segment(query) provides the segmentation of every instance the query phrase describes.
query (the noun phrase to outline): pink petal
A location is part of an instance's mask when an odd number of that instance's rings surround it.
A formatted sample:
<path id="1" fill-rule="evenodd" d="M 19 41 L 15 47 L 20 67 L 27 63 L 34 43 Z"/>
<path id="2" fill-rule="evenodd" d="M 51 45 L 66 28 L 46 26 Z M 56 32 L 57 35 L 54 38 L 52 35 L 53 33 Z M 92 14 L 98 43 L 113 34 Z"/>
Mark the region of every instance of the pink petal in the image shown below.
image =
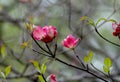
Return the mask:
<path id="1" fill-rule="evenodd" d="M 33 31 L 33 37 L 37 40 L 41 40 L 45 35 L 45 34 L 40 26 L 37 26 Z"/>
<path id="2" fill-rule="evenodd" d="M 70 48 L 70 46 L 68 42 L 67 43 L 67 39 L 64 39 L 62 42 L 62 43 L 65 47 Z"/>
<path id="3" fill-rule="evenodd" d="M 57 31 L 56 27 L 52 26 L 45 26 L 44 25 L 43 30 L 46 34 L 44 38 L 43 37 L 43 41 L 47 43 L 47 42 L 51 42 L 57 35 Z"/>
<path id="4" fill-rule="evenodd" d="M 74 47 L 76 47 L 80 39 L 78 37 L 78 39 L 74 41 Z"/>

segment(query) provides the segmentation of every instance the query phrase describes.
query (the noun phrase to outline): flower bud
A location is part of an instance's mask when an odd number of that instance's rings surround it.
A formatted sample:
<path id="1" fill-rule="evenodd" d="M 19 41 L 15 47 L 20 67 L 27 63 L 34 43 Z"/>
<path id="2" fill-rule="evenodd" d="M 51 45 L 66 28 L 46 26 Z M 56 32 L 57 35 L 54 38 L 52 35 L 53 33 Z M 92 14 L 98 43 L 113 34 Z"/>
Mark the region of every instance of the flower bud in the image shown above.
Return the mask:
<path id="1" fill-rule="evenodd" d="M 68 48 L 73 49 L 76 47 L 79 40 L 79 38 L 76 38 L 72 35 L 70 34 L 66 37 L 68 38 L 65 38 L 62 42 L 63 45 Z"/>
<path id="2" fill-rule="evenodd" d="M 50 77 L 50 81 L 52 82 L 56 82 L 56 76 L 53 74 L 51 74 Z"/>

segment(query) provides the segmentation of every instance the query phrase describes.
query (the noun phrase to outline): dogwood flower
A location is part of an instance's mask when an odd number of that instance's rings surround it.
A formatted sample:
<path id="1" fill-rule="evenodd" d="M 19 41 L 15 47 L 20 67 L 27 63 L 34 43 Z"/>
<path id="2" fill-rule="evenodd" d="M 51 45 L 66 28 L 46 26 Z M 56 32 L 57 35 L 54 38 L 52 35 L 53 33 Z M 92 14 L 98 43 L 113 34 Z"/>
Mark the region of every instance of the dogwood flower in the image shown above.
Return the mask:
<path id="1" fill-rule="evenodd" d="M 33 33 L 33 35 L 34 39 L 38 40 L 42 40 L 45 36 L 46 34 L 40 26 L 36 26 L 36 28 L 34 28 Z"/>
<path id="2" fill-rule="evenodd" d="M 50 42 L 56 37 L 58 33 L 56 27 L 52 26 L 45 26 L 41 28 L 40 26 L 36 26 L 33 31 L 33 36 L 36 40 L 40 40 L 46 43 Z"/>
<path id="3" fill-rule="evenodd" d="M 56 79 L 56 75 L 52 74 L 50 76 L 50 81 L 53 82 L 57 82 Z"/>
<path id="4" fill-rule="evenodd" d="M 72 34 L 70 34 L 66 37 L 68 38 L 65 38 L 62 42 L 63 45 L 68 48 L 73 49 L 76 47 L 78 42 L 79 42 L 79 38 L 75 38 Z"/>
<path id="5" fill-rule="evenodd" d="M 44 25 L 43 30 L 45 34 L 45 37 L 41 40 L 46 43 L 50 42 L 57 36 L 57 32 L 56 27 L 52 26 L 45 26 Z"/>

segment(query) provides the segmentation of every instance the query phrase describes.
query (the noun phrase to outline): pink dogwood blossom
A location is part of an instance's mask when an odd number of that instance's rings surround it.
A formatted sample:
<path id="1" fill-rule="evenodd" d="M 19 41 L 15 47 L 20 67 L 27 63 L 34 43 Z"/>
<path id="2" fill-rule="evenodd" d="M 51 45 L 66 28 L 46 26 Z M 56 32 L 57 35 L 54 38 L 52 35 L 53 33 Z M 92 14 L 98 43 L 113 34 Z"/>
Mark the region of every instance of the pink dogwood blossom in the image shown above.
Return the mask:
<path id="1" fill-rule="evenodd" d="M 46 43 L 50 42 L 57 36 L 57 32 L 56 27 L 52 26 L 45 26 L 44 25 L 43 30 L 45 33 L 45 37 L 41 40 Z"/>
<path id="2" fill-rule="evenodd" d="M 40 26 L 36 26 L 33 31 L 33 36 L 36 40 L 40 40 L 46 43 L 51 42 L 57 35 L 58 34 L 57 31 L 56 27 L 52 26 L 45 26 L 41 28 Z"/>
<path id="3" fill-rule="evenodd" d="M 56 76 L 53 74 L 51 74 L 50 77 L 50 81 L 53 82 L 58 82 L 56 80 Z"/>
<path id="4" fill-rule="evenodd" d="M 116 24 L 114 23 L 112 23 L 112 27 L 114 31 L 115 30 L 113 33 L 114 36 L 119 36 L 120 34 L 120 22 Z"/>
<path id="5" fill-rule="evenodd" d="M 45 36 L 46 34 L 40 26 L 36 26 L 33 31 L 33 35 L 34 39 L 38 40 L 42 40 Z"/>
<path id="6" fill-rule="evenodd" d="M 63 45 L 68 48 L 73 49 L 76 47 L 79 40 L 79 38 L 75 38 L 72 34 L 70 34 L 66 37 L 68 38 L 65 38 L 62 42 Z"/>

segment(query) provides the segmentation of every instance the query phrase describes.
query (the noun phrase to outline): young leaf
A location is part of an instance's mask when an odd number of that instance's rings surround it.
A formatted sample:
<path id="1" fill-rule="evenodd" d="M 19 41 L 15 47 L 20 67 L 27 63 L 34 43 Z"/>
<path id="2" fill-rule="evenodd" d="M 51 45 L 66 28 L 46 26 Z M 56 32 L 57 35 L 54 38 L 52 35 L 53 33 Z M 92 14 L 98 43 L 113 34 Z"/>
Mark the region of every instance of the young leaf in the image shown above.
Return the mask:
<path id="1" fill-rule="evenodd" d="M 110 69 L 109 67 L 103 66 L 103 70 L 107 75 L 109 73 Z"/>
<path id="2" fill-rule="evenodd" d="M 41 75 L 37 75 L 37 76 L 40 81 L 41 82 L 45 82 L 45 81 Z"/>
<path id="3" fill-rule="evenodd" d="M 34 60 L 30 60 L 31 64 L 32 62 L 34 66 L 39 73 L 41 73 L 39 63 L 38 62 Z"/>
<path id="4" fill-rule="evenodd" d="M 3 58 L 6 56 L 7 52 L 5 44 L 2 44 L 1 49 L 1 54 Z"/>
<path id="5" fill-rule="evenodd" d="M 7 77 L 11 71 L 11 66 L 9 66 L 5 68 L 5 76 Z"/>
<path id="6" fill-rule="evenodd" d="M 43 75 L 46 71 L 46 67 L 47 68 L 45 64 L 42 64 L 41 68 L 41 72 Z"/>
<path id="7" fill-rule="evenodd" d="M 92 25 L 94 28 L 96 26 L 93 19 L 89 19 L 88 22 L 88 24 Z"/>
<path id="8" fill-rule="evenodd" d="M 88 55 L 89 59 L 89 62 L 91 62 L 93 58 L 93 52 L 91 50 Z"/>
<path id="9" fill-rule="evenodd" d="M 84 62 L 88 64 L 89 63 L 89 59 L 88 56 L 84 56 Z"/>
<path id="10" fill-rule="evenodd" d="M 28 45 L 28 41 L 26 41 L 22 43 L 20 47 L 23 49 L 27 47 Z"/>
<path id="11" fill-rule="evenodd" d="M 104 66 L 105 66 L 109 68 L 112 66 L 112 62 L 110 58 L 108 58 L 108 57 L 104 59 Z"/>
<path id="12" fill-rule="evenodd" d="M 91 62 L 92 62 L 93 57 L 93 53 L 94 52 L 90 51 L 87 56 L 84 57 L 85 64 L 86 62 L 87 64 Z"/>

